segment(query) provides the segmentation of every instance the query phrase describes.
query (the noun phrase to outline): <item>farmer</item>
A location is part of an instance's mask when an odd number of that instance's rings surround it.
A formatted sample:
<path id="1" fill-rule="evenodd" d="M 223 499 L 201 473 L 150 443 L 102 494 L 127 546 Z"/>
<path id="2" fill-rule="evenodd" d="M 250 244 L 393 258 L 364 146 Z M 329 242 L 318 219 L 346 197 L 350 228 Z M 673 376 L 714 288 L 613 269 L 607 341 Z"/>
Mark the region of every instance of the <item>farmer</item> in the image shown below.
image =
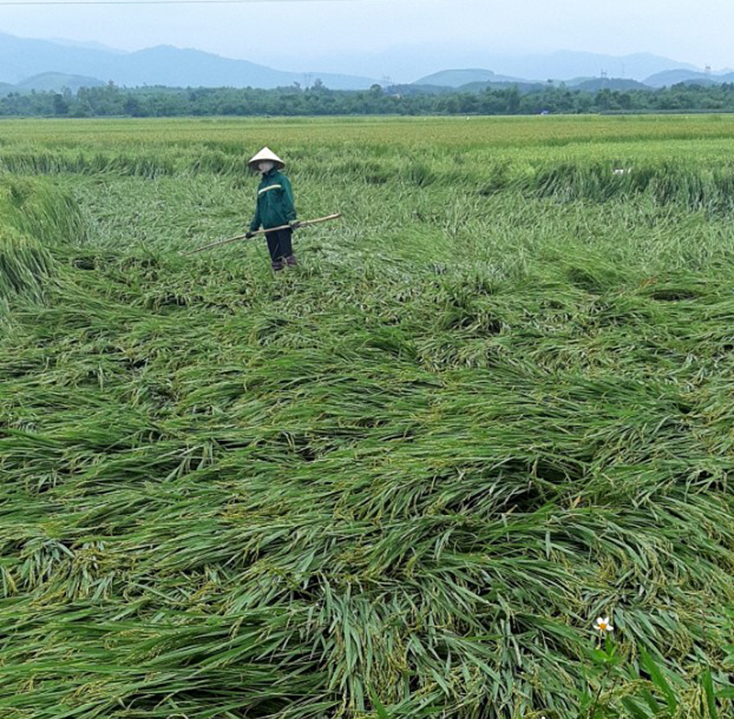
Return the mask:
<path id="1" fill-rule="evenodd" d="M 281 271 L 286 265 L 295 266 L 297 262 L 292 249 L 292 232 L 301 224 L 297 221 L 293 194 L 290 181 L 281 171 L 284 167 L 284 162 L 266 146 L 247 163 L 252 170 L 260 173 L 262 178 L 258 190 L 255 214 L 245 238 L 249 239 L 261 226 L 265 229 L 287 226 L 287 228 L 265 233 L 267 240 L 273 271 Z"/>

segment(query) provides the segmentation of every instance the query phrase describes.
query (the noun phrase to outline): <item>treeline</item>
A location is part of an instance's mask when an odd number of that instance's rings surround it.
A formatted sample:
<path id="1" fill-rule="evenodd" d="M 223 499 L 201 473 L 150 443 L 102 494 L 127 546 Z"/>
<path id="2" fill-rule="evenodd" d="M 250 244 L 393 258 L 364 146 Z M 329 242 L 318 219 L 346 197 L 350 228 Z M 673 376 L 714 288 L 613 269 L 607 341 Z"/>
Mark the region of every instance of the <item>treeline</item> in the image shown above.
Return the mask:
<path id="1" fill-rule="evenodd" d="M 103 87 L 82 88 L 75 94 L 69 91 L 53 92 L 10 93 L 0 99 L 0 116 L 71 117 L 77 118 L 119 116 L 144 117 L 277 115 L 282 116 L 327 115 L 505 115 L 598 113 L 603 112 L 734 111 L 734 83 L 707 87 L 681 84 L 659 90 L 639 90 L 619 91 L 606 88 L 593 92 L 553 85 L 525 92 L 515 86 L 489 88 L 476 92 L 459 91 L 435 94 L 404 88 L 384 89 L 377 85 L 366 91 L 333 91 L 317 81 L 313 87 L 303 89 L 297 86 L 270 90 L 223 88 L 174 89 L 162 87 L 122 88 L 110 83 Z"/>

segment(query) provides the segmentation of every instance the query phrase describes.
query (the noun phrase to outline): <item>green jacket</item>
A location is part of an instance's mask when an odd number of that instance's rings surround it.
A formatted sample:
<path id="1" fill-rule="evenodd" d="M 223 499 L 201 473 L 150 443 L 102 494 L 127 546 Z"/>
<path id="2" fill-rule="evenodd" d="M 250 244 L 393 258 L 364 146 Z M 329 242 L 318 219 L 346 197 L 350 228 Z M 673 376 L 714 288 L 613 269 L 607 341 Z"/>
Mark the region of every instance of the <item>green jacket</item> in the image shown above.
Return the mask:
<path id="1" fill-rule="evenodd" d="M 296 213 L 292 188 L 288 177 L 275 168 L 274 168 L 263 176 L 258 188 L 257 202 L 255 214 L 250 226 L 250 231 L 255 232 L 261 227 L 267 229 L 287 224 L 292 221 L 296 220 Z"/>

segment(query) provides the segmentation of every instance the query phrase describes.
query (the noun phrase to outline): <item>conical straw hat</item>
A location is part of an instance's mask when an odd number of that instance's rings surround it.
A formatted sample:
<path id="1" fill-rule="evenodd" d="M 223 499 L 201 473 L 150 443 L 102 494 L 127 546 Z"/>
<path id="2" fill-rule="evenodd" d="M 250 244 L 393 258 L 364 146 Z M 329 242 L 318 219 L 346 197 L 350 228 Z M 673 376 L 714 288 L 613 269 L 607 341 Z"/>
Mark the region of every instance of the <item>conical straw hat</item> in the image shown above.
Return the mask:
<path id="1" fill-rule="evenodd" d="M 265 147 L 250 159 L 247 165 L 256 170 L 256 164 L 261 161 L 271 161 L 275 163 L 278 169 L 282 169 L 286 164 L 273 152 L 267 147 Z"/>

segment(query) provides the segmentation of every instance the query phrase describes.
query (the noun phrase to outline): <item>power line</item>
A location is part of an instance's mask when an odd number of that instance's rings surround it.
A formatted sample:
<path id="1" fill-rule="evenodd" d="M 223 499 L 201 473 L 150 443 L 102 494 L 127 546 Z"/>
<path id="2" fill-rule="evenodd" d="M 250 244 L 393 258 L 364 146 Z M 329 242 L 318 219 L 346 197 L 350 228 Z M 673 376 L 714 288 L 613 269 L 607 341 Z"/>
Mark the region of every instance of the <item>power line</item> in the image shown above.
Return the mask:
<path id="1" fill-rule="evenodd" d="M 276 1 L 281 2 L 302 2 L 323 1 L 325 0 L 0 0 L 0 6 L 54 6 L 87 5 L 166 5 L 197 4 L 201 5 L 210 4 L 245 4 Z M 343 2 L 348 0 L 327 0 L 334 2 Z"/>

